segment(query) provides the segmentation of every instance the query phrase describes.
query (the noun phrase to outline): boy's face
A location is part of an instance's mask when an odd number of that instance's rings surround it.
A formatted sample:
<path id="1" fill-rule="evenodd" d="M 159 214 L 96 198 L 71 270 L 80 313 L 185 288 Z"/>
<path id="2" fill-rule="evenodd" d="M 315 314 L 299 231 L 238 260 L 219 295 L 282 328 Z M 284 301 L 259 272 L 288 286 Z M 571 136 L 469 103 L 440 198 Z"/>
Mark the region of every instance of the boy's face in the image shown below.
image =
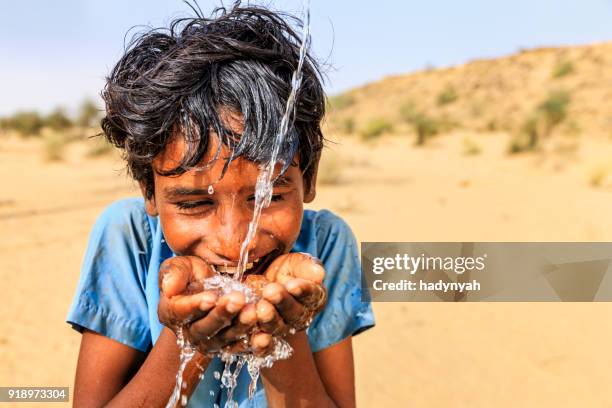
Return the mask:
<path id="1" fill-rule="evenodd" d="M 209 149 L 201 163 L 202 170 L 191 170 L 177 176 L 161 176 L 155 170 L 170 170 L 176 167 L 185 153 L 186 146 L 183 137 L 175 137 L 153 161 L 154 177 L 154 198 L 146 200 L 147 213 L 159 216 L 166 242 L 176 255 L 196 255 L 211 264 L 219 266 L 218 270 L 232 273 L 238 262 L 242 243 L 246 236 L 249 224 L 253 216 L 255 185 L 260 172 L 257 164 L 241 157 L 233 160 L 223 177 L 219 179 L 230 149 L 223 145 L 218 160 L 204 167 L 214 156 L 219 142 L 214 133 L 210 140 Z M 248 263 L 259 260 L 244 274 L 263 273 L 271 261 L 279 255 L 290 251 L 299 235 L 303 212 L 303 203 L 314 200 L 316 176 L 312 180 L 311 186 L 305 186 L 301 170 L 296 166 L 291 166 L 275 184 L 270 206 L 263 209 L 255 236 L 250 245 Z M 227 122 L 233 131 L 240 134 L 242 130 L 242 122 L 234 117 Z M 214 192 L 209 194 L 209 185 L 213 186 Z M 279 173 L 280 165 L 276 169 L 274 176 Z"/>

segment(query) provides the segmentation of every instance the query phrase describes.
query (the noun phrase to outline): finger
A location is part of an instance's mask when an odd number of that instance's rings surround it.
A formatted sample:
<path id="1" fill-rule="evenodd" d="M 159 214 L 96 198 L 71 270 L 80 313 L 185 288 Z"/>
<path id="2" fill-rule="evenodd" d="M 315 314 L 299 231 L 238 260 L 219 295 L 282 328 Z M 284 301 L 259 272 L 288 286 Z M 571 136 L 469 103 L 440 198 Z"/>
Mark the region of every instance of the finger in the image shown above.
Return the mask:
<path id="1" fill-rule="evenodd" d="M 204 317 L 194 322 L 189 327 L 190 336 L 197 341 L 205 341 L 209 340 L 224 328 L 230 325 L 233 319 L 243 307 L 245 304 L 245 298 L 243 294 L 238 292 L 233 292 L 220 298 L 214 308 Z"/>
<path id="2" fill-rule="evenodd" d="M 266 271 L 265 275 L 268 280 L 272 281 L 276 281 L 282 284 L 291 279 L 297 277 L 312 281 L 316 283 L 321 284 L 325 275 L 325 271 L 320 260 L 307 253 L 291 253 L 280 256 L 272 262 Z"/>
<path id="3" fill-rule="evenodd" d="M 217 299 L 216 293 L 210 291 L 206 291 L 191 295 L 179 295 L 168 298 L 162 294 L 158 310 L 160 320 L 164 323 L 185 324 L 193 320 L 203 317 L 208 311 L 214 307 Z"/>
<path id="4" fill-rule="evenodd" d="M 271 348 L 273 346 L 272 335 L 262 332 L 252 334 L 251 339 L 251 347 L 253 351 L 256 355 L 266 354 Z"/>
<path id="5" fill-rule="evenodd" d="M 247 333 L 252 329 L 257 322 L 257 316 L 255 304 L 249 304 L 243 307 L 233 325 L 230 326 L 219 332 L 218 336 L 223 342 L 230 343 L 238 341 L 246 337 Z"/>
<path id="6" fill-rule="evenodd" d="M 258 326 L 262 331 L 272 335 L 284 333 L 287 329 L 287 326 L 273 305 L 264 298 L 257 303 L 257 314 Z"/>
<path id="7" fill-rule="evenodd" d="M 181 257 L 174 257 L 166 260 L 160 265 L 159 274 L 159 287 L 163 295 L 170 297 L 177 295 L 186 291 L 187 286 L 189 282 L 190 272 L 189 262 Z"/>
<path id="8" fill-rule="evenodd" d="M 317 258 L 307 253 L 300 253 L 301 257 L 296 259 L 294 267 L 294 271 L 293 275 L 298 278 L 308 280 L 317 284 L 321 285 L 325 276 L 325 270 L 321 261 Z"/>
<path id="9" fill-rule="evenodd" d="M 305 310 L 304 306 L 290 293 L 286 289 L 283 285 L 273 282 L 265 286 L 262 292 L 263 298 L 272 304 L 276 309 L 284 321 L 290 325 L 294 321 L 298 320 L 304 314 Z"/>
<path id="10" fill-rule="evenodd" d="M 307 280 L 299 279 L 292 279 L 286 282 L 285 287 L 286 289 L 296 300 L 307 308 L 317 310 L 326 304 L 326 291 L 324 287 Z"/>
<path id="11" fill-rule="evenodd" d="M 216 275 L 216 273 L 212 266 L 211 266 L 201 258 L 194 256 L 187 256 L 188 261 L 190 262 L 191 270 L 191 281 L 188 286 L 188 290 L 192 292 L 198 292 L 204 290 L 203 281 L 208 278 L 212 277 Z"/>
<path id="12" fill-rule="evenodd" d="M 171 297 L 186 292 L 189 288 L 191 292 L 195 291 L 190 286 L 191 283 L 198 282 L 208 277 L 214 276 L 214 269 L 200 258 L 193 256 L 177 256 L 164 261 L 160 267 L 159 276 L 159 285 L 160 289 L 166 296 Z"/>

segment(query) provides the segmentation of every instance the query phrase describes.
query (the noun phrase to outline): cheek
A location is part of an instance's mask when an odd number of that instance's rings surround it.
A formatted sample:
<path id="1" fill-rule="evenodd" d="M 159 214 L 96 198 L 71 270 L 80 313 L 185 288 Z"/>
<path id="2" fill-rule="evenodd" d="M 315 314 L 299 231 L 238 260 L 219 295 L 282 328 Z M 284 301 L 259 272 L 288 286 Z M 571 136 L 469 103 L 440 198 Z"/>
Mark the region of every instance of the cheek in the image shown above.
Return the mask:
<path id="1" fill-rule="evenodd" d="M 260 219 L 260 230 L 265 233 L 272 234 L 274 238 L 284 243 L 288 250 L 291 249 L 299 234 L 303 215 L 303 203 L 296 194 L 293 199 L 288 199 L 282 206 L 278 206 L 274 211 L 269 211 L 265 216 Z"/>
<path id="2" fill-rule="evenodd" d="M 175 214 L 170 210 L 162 210 L 159 217 L 163 233 L 167 244 L 174 253 L 178 255 L 185 255 L 190 253 L 197 245 L 202 236 L 201 231 L 206 230 L 206 223 L 203 219 L 185 217 Z"/>

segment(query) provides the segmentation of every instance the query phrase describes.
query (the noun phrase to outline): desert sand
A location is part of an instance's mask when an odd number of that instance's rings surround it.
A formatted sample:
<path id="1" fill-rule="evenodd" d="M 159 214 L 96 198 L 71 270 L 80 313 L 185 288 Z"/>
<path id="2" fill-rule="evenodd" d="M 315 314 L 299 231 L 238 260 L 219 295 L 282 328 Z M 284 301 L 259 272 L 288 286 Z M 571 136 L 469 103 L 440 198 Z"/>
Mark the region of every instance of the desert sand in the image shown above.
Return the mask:
<path id="1" fill-rule="evenodd" d="M 339 139 L 325 151 L 317 197 L 311 208 L 329 208 L 349 223 L 360 241 L 612 241 L 612 187 L 609 176 L 612 160 L 612 142 L 592 137 L 565 148 L 554 146 L 540 152 L 507 156 L 508 134 L 466 134 L 456 132 L 433 139 L 426 147 L 415 148 L 410 139 L 401 135 L 388 136 L 368 144 L 349 138 Z M 354 338 L 358 403 L 364 407 L 395 406 L 432 407 L 611 406 L 612 398 L 609 388 L 612 334 L 612 305 L 605 303 L 471 303 L 375 303 L 376 327 Z M 41 141 L 4 137 L 0 145 L 0 172 L 3 184 L 0 193 L 1 262 L 0 277 L 4 287 L 0 319 L 0 384 L 18 386 L 72 386 L 80 338 L 64 321 L 78 280 L 80 264 L 94 220 L 106 205 L 117 199 L 138 194 L 117 156 L 86 158 L 84 143 L 72 143 L 59 162 L 46 161 Z M 465 154 L 465 138 L 478 146 L 479 154 Z"/>

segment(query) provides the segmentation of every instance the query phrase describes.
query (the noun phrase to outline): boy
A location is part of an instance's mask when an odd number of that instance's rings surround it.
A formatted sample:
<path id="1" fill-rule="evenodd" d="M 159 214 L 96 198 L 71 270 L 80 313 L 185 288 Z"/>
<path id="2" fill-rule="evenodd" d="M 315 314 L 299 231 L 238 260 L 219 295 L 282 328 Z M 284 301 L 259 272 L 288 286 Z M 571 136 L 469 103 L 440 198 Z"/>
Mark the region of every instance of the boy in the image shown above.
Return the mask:
<path id="1" fill-rule="evenodd" d="M 193 290 L 194 283 L 215 273 L 235 274 L 241 247 L 253 214 L 254 190 L 260 164 L 268 161 L 290 89 L 290 78 L 298 63 L 300 39 L 280 16 L 264 8 L 236 6 L 230 10 L 216 9 L 211 18 L 198 17 L 174 21 L 168 33 L 154 30 L 140 36 L 115 66 L 103 92 L 107 113 L 101 124 L 106 138 L 123 150 L 130 174 L 140 183 L 143 199 L 125 199 L 110 206 L 98 220 L 92 232 L 78 288 L 67 321 L 83 333 L 75 381 L 74 406 L 164 406 L 170 397 L 178 367 L 177 326 L 185 323 L 185 336 L 199 349 L 184 373 L 190 406 L 223 406 L 227 397 L 214 373 L 223 369 L 220 360 L 207 358 L 207 353 L 221 350 L 266 352 L 273 344 L 273 336 L 282 336 L 293 346 L 293 356 L 262 371 L 253 400 L 247 397 L 249 374 L 242 369 L 233 398 L 242 406 L 355 406 L 351 337 L 375 324 L 369 303 L 361 302 L 360 269 L 355 240 L 349 227 L 340 218 L 325 210 L 316 212 L 302 209 L 315 198 L 316 173 L 323 142 L 320 124 L 324 114 L 324 97 L 316 64 L 309 56 L 304 64 L 302 85 L 298 91 L 294 123 L 281 147 L 270 207 L 264 208 L 250 250 L 245 276 L 265 274 L 271 282 L 262 288 L 262 299 L 256 304 L 247 304 L 243 294 L 236 292 L 220 297 L 209 291 Z"/>

